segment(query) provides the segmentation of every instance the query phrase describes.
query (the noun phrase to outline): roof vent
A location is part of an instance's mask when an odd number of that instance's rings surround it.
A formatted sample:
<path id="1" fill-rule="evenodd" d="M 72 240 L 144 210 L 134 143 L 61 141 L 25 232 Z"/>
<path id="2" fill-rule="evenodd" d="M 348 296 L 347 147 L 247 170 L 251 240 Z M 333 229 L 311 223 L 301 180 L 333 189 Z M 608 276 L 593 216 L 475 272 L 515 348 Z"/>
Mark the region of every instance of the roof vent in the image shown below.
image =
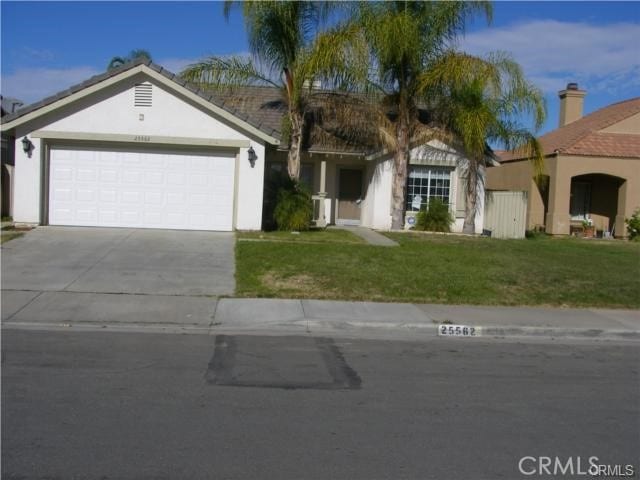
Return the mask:
<path id="1" fill-rule="evenodd" d="M 134 107 L 152 107 L 152 84 L 147 82 L 145 83 L 135 85 Z"/>
<path id="2" fill-rule="evenodd" d="M 566 87 L 567 90 L 578 90 L 578 83 L 572 82 L 570 83 L 568 83 Z"/>

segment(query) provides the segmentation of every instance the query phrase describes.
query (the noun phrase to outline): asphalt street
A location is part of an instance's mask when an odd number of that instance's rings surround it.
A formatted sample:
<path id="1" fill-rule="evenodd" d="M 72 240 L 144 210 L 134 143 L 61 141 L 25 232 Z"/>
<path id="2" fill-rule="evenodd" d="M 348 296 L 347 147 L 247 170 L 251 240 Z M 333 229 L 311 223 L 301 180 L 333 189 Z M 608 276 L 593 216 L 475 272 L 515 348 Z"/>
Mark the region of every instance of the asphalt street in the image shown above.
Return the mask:
<path id="1" fill-rule="evenodd" d="M 403 479 L 529 479 L 517 469 L 522 457 L 558 456 L 561 460 L 598 457 L 600 464 L 634 464 L 637 473 L 640 444 L 640 351 L 635 343 L 522 343 L 494 340 L 431 338 L 419 342 L 363 340 L 305 336 L 208 335 L 2 330 L 2 479 Z"/>

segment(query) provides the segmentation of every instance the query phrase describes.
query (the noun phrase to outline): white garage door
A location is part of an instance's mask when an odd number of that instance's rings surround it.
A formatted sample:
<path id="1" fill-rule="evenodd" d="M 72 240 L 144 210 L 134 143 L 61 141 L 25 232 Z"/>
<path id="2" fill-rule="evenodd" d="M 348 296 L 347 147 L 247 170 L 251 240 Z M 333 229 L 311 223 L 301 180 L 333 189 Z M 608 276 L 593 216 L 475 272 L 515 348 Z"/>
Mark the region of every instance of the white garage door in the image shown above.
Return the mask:
<path id="1" fill-rule="evenodd" d="M 56 225 L 181 229 L 232 231 L 235 155 L 220 153 L 212 154 L 172 153 L 149 151 L 116 151 L 63 148 L 52 148 L 50 156 L 49 224 Z"/>

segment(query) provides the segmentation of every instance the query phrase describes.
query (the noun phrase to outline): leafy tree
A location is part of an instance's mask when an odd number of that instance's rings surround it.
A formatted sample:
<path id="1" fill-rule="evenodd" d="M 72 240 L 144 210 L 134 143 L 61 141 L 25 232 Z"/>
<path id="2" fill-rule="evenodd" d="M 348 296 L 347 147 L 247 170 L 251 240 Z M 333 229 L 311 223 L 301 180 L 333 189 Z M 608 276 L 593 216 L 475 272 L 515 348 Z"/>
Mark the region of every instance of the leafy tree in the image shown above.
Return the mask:
<path id="1" fill-rule="evenodd" d="M 187 67 L 181 74 L 184 78 L 205 88 L 230 89 L 243 86 L 256 85 L 272 86 L 280 89 L 283 102 L 287 109 L 282 128 L 283 136 L 289 147 L 287 169 L 289 176 L 297 181 L 300 175 L 300 160 L 307 118 L 315 103 L 331 102 L 330 96 L 313 86 L 319 83 L 326 87 L 339 90 L 345 90 L 356 84 L 356 77 L 366 75 L 366 61 L 353 62 L 359 55 L 364 56 L 364 45 L 358 42 L 357 29 L 342 25 L 322 32 L 318 31 L 327 19 L 333 4 L 329 2 L 246 1 L 242 3 L 242 10 L 249 38 L 251 57 L 235 56 L 214 56 Z M 229 17 L 232 2 L 225 2 L 225 16 Z"/>
<path id="2" fill-rule="evenodd" d="M 142 58 L 151 61 L 152 59 L 151 54 L 147 50 L 141 49 L 135 49 L 130 51 L 128 55 L 123 57 L 117 56 L 113 57 L 110 61 L 107 67 L 107 70 L 111 70 L 115 68 L 119 67 L 125 64 Z"/>

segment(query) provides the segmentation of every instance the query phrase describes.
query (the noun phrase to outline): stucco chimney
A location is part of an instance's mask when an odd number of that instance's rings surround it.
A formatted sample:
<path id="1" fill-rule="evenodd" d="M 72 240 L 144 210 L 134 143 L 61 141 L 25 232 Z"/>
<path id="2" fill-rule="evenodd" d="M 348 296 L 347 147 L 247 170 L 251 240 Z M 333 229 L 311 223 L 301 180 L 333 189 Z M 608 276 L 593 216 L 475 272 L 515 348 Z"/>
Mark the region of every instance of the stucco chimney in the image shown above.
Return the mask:
<path id="1" fill-rule="evenodd" d="M 568 83 L 566 89 L 559 92 L 560 104 L 559 127 L 561 127 L 581 118 L 583 114 L 583 110 L 584 96 L 586 95 L 586 91 L 578 89 L 578 83 Z"/>

